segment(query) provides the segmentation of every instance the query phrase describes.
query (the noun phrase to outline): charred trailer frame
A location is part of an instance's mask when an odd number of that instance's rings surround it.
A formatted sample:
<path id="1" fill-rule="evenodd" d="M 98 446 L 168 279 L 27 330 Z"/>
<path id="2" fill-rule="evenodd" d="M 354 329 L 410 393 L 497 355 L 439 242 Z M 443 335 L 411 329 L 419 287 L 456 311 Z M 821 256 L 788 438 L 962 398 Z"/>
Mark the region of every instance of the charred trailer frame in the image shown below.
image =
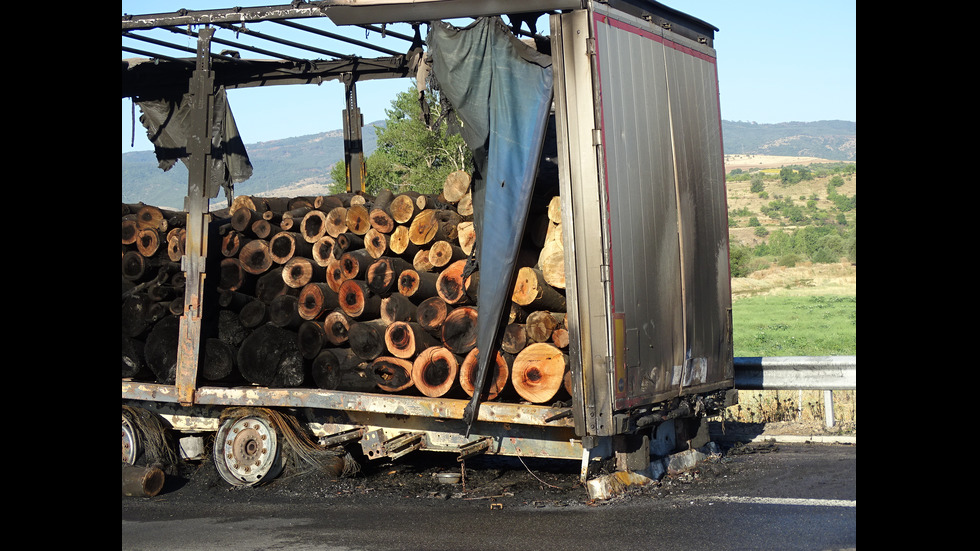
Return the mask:
<path id="1" fill-rule="evenodd" d="M 591 459 L 623 453 L 631 467 L 649 461 L 649 443 L 677 420 L 696 420 L 731 403 L 734 388 L 727 212 L 713 26 L 656 2 L 640 0 L 562 0 L 480 3 L 457 1 L 344 1 L 122 17 L 124 35 L 144 29 L 201 25 L 196 64 L 177 59 L 123 64 L 123 97 L 191 91 L 195 127 L 186 146 L 195 162 L 188 181 L 188 248 L 181 263 L 188 278 L 175 385 L 122 380 L 122 404 L 154 410 L 180 432 L 222 431 L 221 412 L 233 407 L 280 408 L 292 412 L 326 442 L 359 442 L 367 452 L 392 457 L 418 448 L 459 453 L 461 459 L 476 452 L 582 460 L 584 479 Z M 345 134 L 350 138 L 347 159 L 362 163 L 354 82 L 369 78 L 413 77 L 424 44 L 409 35 L 407 53 L 368 59 L 242 62 L 209 54 L 214 27 L 256 21 L 328 17 L 337 24 L 366 26 L 524 13 L 549 12 L 553 114 L 564 245 L 572 402 L 569 407 L 483 402 L 473 411 L 465 400 L 315 389 L 199 386 L 197 372 L 202 320 L 211 297 L 205 283 L 208 242 L 208 199 L 215 196 L 211 140 L 201 139 L 214 124 L 214 98 L 216 89 L 279 84 L 307 84 L 333 78 L 347 83 Z M 692 440 L 697 430 L 680 427 L 675 433 Z M 347 172 L 356 192 L 361 171 Z"/>

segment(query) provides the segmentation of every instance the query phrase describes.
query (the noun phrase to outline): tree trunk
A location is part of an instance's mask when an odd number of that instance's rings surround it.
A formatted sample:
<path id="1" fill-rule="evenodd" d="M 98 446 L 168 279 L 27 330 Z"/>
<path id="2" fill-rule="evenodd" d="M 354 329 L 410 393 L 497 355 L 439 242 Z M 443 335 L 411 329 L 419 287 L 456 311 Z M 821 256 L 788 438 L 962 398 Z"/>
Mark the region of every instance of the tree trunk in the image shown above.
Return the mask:
<path id="1" fill-rule="evenodd" d="M 486 379 L 489 385 L 485 399 L 494 400 L 505 390 L 510 374 L 510 368 L 503 354 L 497 352 L 494 359 L 490 364 Z M 459 380 L 461 386 L 468 396 L 472 396 L 475 391 L 475 381 L 479 351 L 474 347 L 466 356 L 460 366 Z"/>
<path id="2" fill-rule="evenodd" d="M 201 354 L 202 359 L 199 365 L 199 374 L 203 379 L 213 382 L 222 382 L 236 380 L 238 375 L 235 363 L 236 350 L 232 346 L 218 338 L 206 338 L 202 347 Z"/>
<path id="3" fill-rule="evenodd" d="M 420 272 L 414 269 L 406 269 L 399 274 L 397 286 L 399 293 L 407 297 L 415 303 L 419 303 L 429 298 L 439 296 L 436 287 L 439 274 L 428 272 Z"/>
<path id="4" fill-rule="evenodd" d="M 309 283 L 303 287 L 298 296 L 298 311 L 300 316 L 305 320 L 314 320 L 323 316 L 325 312 L 332 311 L 339 307 L 339 295 L 335 292 L 325 283 Z"/>
<path id="5" fill-rule="evenodd" d="M 307 242 L 299 232 L 284 231 L 276 234 L 269 242 L 269 249 L 273 262 L 280 264 L 284 264 L 295 256 L 310 257 L 312 253 L 312 244 Z"/>
<path id="6" fill-rule="evenodd" d="M 271 268 L 273 262 L 269 248 L 269 242 L 263 239 L 254 239 L 243 246 L 238 257 L 243 269 L 248 273 L 256 275 L 262 274 Z"/>
<path id="7" fill-rule="evenodd" d="M 385 330 L 385 345 L 390 355 L 400 358 L 407 359 L 413 358 L 420 352 L 426 348 L 438 345 L 440 341 L 424 330 L 417 322 L 409 322 L 400 321 L 390 324 Z"/>
<path id="8" fill-rule="evenodd" d="M 427 331 L 434 332 L 441 331 L 441 328 L 452 309 L 441 297 L 435 296 L 426 299 L 419 303 L 416 313 L 418 323 Z"/>
<path id="9" fill-rule="evenodd" d="M 566 311 L 565 296 L 546 283 L 540 270 L 524 267 L 519 269 L 517 278 L 511 299 L 518 305 L 558 312 Z"/>
<path id="10" fill-rule="evenodd" d="M 429 260 L 435 269 L 440 269 L 445 267 L 451 263 L 461 260 L 465 260 L 467 256 L 460 247 L 445 240 L 440 240 L 433 243 L 429 251 Z"/>
<path id="11" fill-rule="evenodd" d="M 377 380 L 374 373 L 370 368 L 370 364 L 364 361 L 348 348 L 323 349 L 312 362 L 312 376 L 318 388 L 329 390 L 335 390 L 359 392 L 370 392 L 377 389 Z"/>
<path id="12" fill-rule="evenodd" d="M 386 323 L 390 324 L 399 321 L 417 321 L 417 306 L 406 297 L 398 293 L 393 293 L 382 300 L 381 307 L 381 319 Z"/>
<path id="13" fill-rule="evenodd" d="M 241 375 L 248 381 L 256 385 L 273 388 L 301 387 L 306 377 L 305 368 L 306 363 L 299 349 L 295 333 L 271 324 L 264 324 L 254 330 L 243 342 L 238 351 L 237 362 Z"/>
<path id="14" fill-rule="evenodd" d="M 327 219 L 327 213 L 321 210 L 310 210 L 303 218 L 299 228 L 301 234 L 306 242 L 311 243 L 315 243 L 327 235 L 328 226 Z"/>
<path id="15" fill-rule="evenodd" d="M 352 320 L 343 310 L 338 307 L 327 314 L 323 322 L 327 338 L 330 343 L 336 346 L 344 344 L 348 342 L 348 333 Z"/>
<path id="16" fill-rule="evenodd" d="M 327 342 L 325 329 L 322 323 L 308 320 L 302 323 L 297 330 L 297 342 L 301 353 L 304 358 L 308 360 L 314 360 L 324 347 L 325 343 Z"/>
<path id="17" fill-rule="evenodd" d="M 382 297 L 372 292 L 364 281 L 353 279 L 348 279 L 342 283 L 338 292 L 340 306 L 351 318 L 360 319 L 373 319 L 380 316 L 380 306 Z"/>
<path id="18" fill-rule="evenodd" d="M 469 306 L 460 306 L 449 313 L 443 325 L 441 334 L 444 346 L 459 355 L 464 355 L 476 346 L 477 332 L 477 309 Z"/>
<path id="19" fill-rule="evenodd" d="M 275 298 L 269 305 L 268 313 L 270 323 L 281 328 L 293 330 L 297 329 L 305 321 L 299 314 L 298 307 L 299 303 L 297 295 L 287 294 L 283 294 Z"/>
<path id="20" fill-rule="evenodd" d="M 528 345 L 528 339 L 526 330 L 524 324 L 518 323 L 511 323 L 506 326 L 501 339 L 501 350 L 508 353 L 516 355 Z"/>
<path id="21" fill-rule="evenodd" d="M 554 399 L 559 390 L 563 388 L 565 372 L 568 368 L 568 356 L 550 343 L 533 343 L 520 352 L 515 358 L 512 370 L 512 382 L 515 389 L 520 396 L 531 403 L 545 403 Z"/>
<path id="22" fill-rule="evenodd" d="M 412 376 L 413 384 L 423 394 L 430 397 L 441 397 L 449 395 L 458 386 L 457 382 L 461 358 L 442 346 L 430 346 L 421 351 L 413 362 Z"/>
<path id="23" fill-rule="evenodd" d="M 357 321 L 350 323 L 348 330 L 348 342 L 352 351 L 364 360 L 372 361 L 386 352 L 385 337 L 385 330 L 387 326 L 382 320 L 370 320 L 369 321 L 357 322 Z"/>
<path id="24" fill-rule="evenodd" d="M 392 393 L 402 391 L 413 386 L 412 373 L 413 365 L 410 361 L 400 358 L 388 356 L 380 356 L 372 361 L 371 368 L 378 380 L 377 387 L 387 392 Z"/>
<path id="25" fill-rule="evenodd" d="M 560 326 L 564 317 L 564 313 L 554 313 L 546 311 L 535 311 L 528 315 L 526 323 L 526 332 L 529 339 L 535 342 L 548 342 L 551 340 L 553 331 Z"/>
<path id="26" fill-rule="evenodd" d="M 325 280 L 326 269 L 315 264 L 310 258 L 303 256 L 294 256 L 284 264 L 282 273 L 284 281 L 289 287 L 296 288 L 301 288 L 312 281 L 316 280 L 319 281 Z"/>
<path id="27" fill-rule="evenodd" d="M 414 199 L 419 195 L 413 192 L 406 192 L 396 196 L 389 205 L 389 211 L 397 224 L 410 225 L 419 211 Z"/>

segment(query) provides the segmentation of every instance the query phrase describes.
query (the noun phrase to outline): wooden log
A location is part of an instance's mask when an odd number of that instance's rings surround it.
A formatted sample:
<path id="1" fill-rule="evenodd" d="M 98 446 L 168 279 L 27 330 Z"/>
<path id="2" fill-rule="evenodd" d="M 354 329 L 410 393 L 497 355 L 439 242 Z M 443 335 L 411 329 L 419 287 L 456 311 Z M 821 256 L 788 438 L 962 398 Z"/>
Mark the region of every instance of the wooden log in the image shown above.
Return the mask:
<path id="1" fill-rule="evenodd" d="M 569 333 L 567 329 L 563 327 L 557 327 L 552 334 L 551 341 L 557 348 L 562 349 L 567 349 L 569 345 Z"/>
<path id="2" fill-rule="evenodd" d="M 470 174 L 460 169 L 449 174 L 444 182 L 443 195 L 448 202 L 452 203 L 456 203 L 460 201 L 466 193 L 470 191 L 471 178 Z"/>
<path id="3" fill-rule="evenodd" d="M 413 385 L 424 395 L 430 397 L 442 397 L 455 394 L 454 390 L 459 388 L 458 380 L 459 368 L 462 358 L 446 348 L 439 346 L 431 346 L 421 351 L 413 361 L 412 374 Z"/>
<path id="4" fill-rule="evenodd" d="M 379 258 L 384 255 L 385 255 L 388 249 L 387 235 L 372 227 L 368 229 L 364 236 L 364 244 L 365 248 L 373 258 Z"/>
<path id="5" fill-rule="evenodd" d="M 127 218 L 122 218 L 122 244 L 127 245 L 135 244 L 139 230 L 135 215 L 131 215 Z"/>
<path id="6" fill-rule="evenodd" d="M 339 235 L 348 231 L 347 222 L 347 207 L 336 207 L 327 213 L 327 217 L 326 221 L 327 227 L 327 234 L 335 238 Z"/>
<path id="7" fill-rule="evenodd" d="M 348 330 L 348 344 L 357 356 L 367 361 L 371 361 L 380 356 L 386 352 L 385 337 L 386 324 L 380 319 L 375 320 L 357 321 L 350 323 Z"/>
<path id="8" fill-rule="evenodd" d="M 469 306 L 460 306 L 449 313 L 442 327 L 441 336 L 444 346 L 459 355 L 464 355 L 476 346 L 477 332 L 477 308 Z"/>
<path id="9" fill-rule="evenodd" d="M 236 349 L 224 341 L 216 337 L 205 338 L 201 347 L 201 359 L 199 363 L 199 375 L 207 381 L 216 382 L 232 381 L 239 378 L 235 363 Z"/>
<path id="10" fill-rule="evenodd" d="M 429 347 L 438 345 L 439 341 L 415 322 L 396 321 L 387 326 L 385 333 L 385 344 L 389 354 L 396 357 L 406 359 L 412 359 L 420 352 Z"/>
<path id="11" fill-rule="evenodd" d="M 371 227 L 369 211 L 362 203 L 361 205 L 352 205 L 348 208 L 346 216 L 346 225 L 349 231 L 357 235 L 364 235 Z"/>
<path id="12" fill-rule="evenodd" d="M 317 265 L 309 257 L 294 256 L 285 263 L 282 268 L 282 276 L 286 285 L 292 288 L 300 289 L 310 282 L 315 280 L 320 281 L 325 280 L 326 269 Z"/>
<path id="13" fill-rule="evenodd" d="M 417 321 L 424 330 L 431 332 L 435 332 L 440 331 L 446 319 L 453 308 L 449 305 L 439 296 L 435 296 L 426 299 L 419 303 L 416 311 Z"/>
<path id="14" fill-rule="evenodd" d="M 443 268 L 456 261 L 467 259 L 467 254 L 463 252 L 462 248 L 445 240 L 440 240 L 434 242 L 429 250 L 429 260 L 436 271 Z"/>
<path id="15" fill-rule="evenodd" d="M 493 360 L 489 365 L 489 369 L 486 380 L 490 383 L 485 400 L 495 400 L 507 387 L 507 382 L 510 376 L 510 368 L 503 353 L 497 352 Z M 475 381 L 479 349 L 473 348 L 465 357 L 460 366 L 459 377 L 460 385 L 469 397 L 475 392 Z"/>
<path id="16" fill-rule="evenodd" d="M 273 388 L 292 388 L 302 386 L 306 378 L 306 361 L 300 352 L 295 333 L 269 323 L 258 327 L 247 336 L 238 350 L 237 363 L 241 375 L 248 381 L 256 385 Z"/>
<path id="17" fill-rule="evenodd" d="M 331 260 L 337 260 L 337 258 L 333 256 L 333 247 L 334 249 L 336 239 L 328 235 L 325 235 L 312 244 L 312 260 L 319 266 L 326 268 L 329 264 Z"/>
<path id="18" fill-rule="evenodd" d="M 564 313 L 554 313 L 546 311 L 534 311 L 529 314 L 526 321 L 526 332 L 529 339 L 535 342 L 547 342 L 551 341 L 553 331 L 560 326 L 564 317 Z"/>
<path id="19" fill-rule="evenodd" d="M 349 232 L 345 232 L 337 236 L 334 241 L 334 245 L 332 253 L 334 258 L 339 259 L 347 252 L 356 250 L 364 247 L 364 237 Z"/>
<path id="20" fill-rule="evenodd" d="M 295 256 L 312 257 L 312 244 L 307 242 L 299 232 L 283 231 L 278 233 L 269 240 L 269 247 L 270 255 L 273 261 L 278 264 L 284 264 Z"/>
<path id="21" fill-rule="evenodd" d="M 417 306 L 409 300 L 410 299 L 399 293 L 393 293 L 382 299 L 380 318 L 384 321 L 389 324 L 399 321 L 416 321 L 417 311 Z"/>
<path id="22" fill-rule="evenodd" d="M 218 297 L 218 304 L 223 310 L 227 310 L 237 314 L 248 303 L 256 300 L 254 296 L 234 290 L 220 290 Z"/>
<path id="23" fill-rule="evenodd" d="M 415 303 L 420 303 L 429 298 L 438 296 L 437 285 L 439 274 L 431 272 L 420 272 L 413 268 L 402 270 L 399 275 L 397 282 L 397 289 L 399 293 L 407 297 Z"/>
<path id="24" fill-rule="evenodd" d="M 236 311 L 223 308 L 218 311 L 218 321 L 217 338 L 236 351 L 248 333 L 248 330 L 242 325 L 240 317 L 240 310 Z M 233 355 L 232 361 L 235 360 Z"/>
<path id="25" fill-rule="evenodd" d="M 340 306 L 350 317 L 357 319 L 365 319 L 378 318 L 380 314 L 380 306 L 382 297 L 372 292 L 364 281 L 356 279 L 348 279 L 342 283 L 338 291 Z"/>
<path id="26" fill-rule="evenodd" d="M 333 345 L 338 346 L 347 343 L 349 326 L 354 321 L 339 307 L 326 314 L 323 323 L 327 339 Z"/>
<path id="27" fill-rule="evenodd" d="M 182 220 L 187 216 L 180 213 L 163 209 L 149 205 L 142 205 L 136 213 L 137 226 L 141 229 L 152 229 L 161 232 L 167 232 L 172 223 L 184 225 Z"/>
<path id="28" fill-rule="evenodd" d="M 546 283 L 540 270 L 528 267 L 521 267 L 518 272 L 511 300 L 519 305 L 557 312 L 564 312 L 566 308 L 565 296 Z"/>
<path id="29" fill-rule="evenodd" d="M 457 240 L 460 247 L 466 256 L 471 255 L 476 242 L 476 235 L 474 223 L 471 221 L 462 221 L 457 227 Z"/>
<path id="30" fill-rule="evenodd" d="M 295 330 L 305 321 L 299 314 L 298 307 L 299 303 L 297 295 L 286 294 L 275 297 L 269 305 L 268 313 L 269 317 L 269 322 L 278 327 L 286 329 Z"/>
<path id="31" fill-rule="evenodd" d="M 382 296 L 386 296 L 398 290 L 398 286 L 399 278 L 402 272 L 412 269 L 412 265 L 402 258 L 396 257 L 380 257 L 369 266 L 365 274 L 365 280 L 370 290 L 375 293 Z"/>
<path id="32" fill-rule="evenodd" d="M 446 209 L 426 209 L 419 213 L 411 222 L 409 229 L 410 242 L 420 246 L 427 246 L 436 240 L 455 240 L 458 234 L 457 226 L 462 220 L 456 212 Z"/>
<path id="33" fill-rule="evenodd" d="M 186 229 L 180 228 L 172 232 L 168 232 L 167 239 L 167 254 L 171 261 L 179 262 L 185 251 L 186 239 Z"/>
<path id="34" fill-rule="evenodd" d="M 145 343 L 141 340 L 122 334 L 122 352 L 121 356 L 122 368 L 122 378 L 143 379 L 148 379 L 152 378 L 153 374 L 146 362 L 145 353 Z"/>
<path id="35" fill-rule="evenodd" d="M 293 208 L 283 213 L 279 225 L 283 230 L 295 233 L 300 233 L 300 227 L 302 222 L 306 215 L 312 210 L 312 206 L 302 206 Z"/>
<path id="36" fill-rule="evenodd" d="M 374 229 L 383 234 L 390 234 L 394 229 L 396 223 L 390 212 L 390 203 L 394 198 L 394 194 L 389 190 L 381 190 L 369 211 L 369 222 Z"/>
<path id="37" fill-rule="evenodd" d="M 298 298 L 298 312 L 301 318 L 305 320 L 314 320 L 323 317 L 326 313 L 339 308 L 339 294 L 331 289 L 327 283 L 312 282 L 306 284 L 300 291 Z"/>
<path id="38" fill-rule="evenodd" d="M 528 345 L 528 338 L 524 323 L 511 323 L 506 326 L 502 335 L 500 347 L 505 352 L 516 355 Z"/>
<path id="39" fill-rule="evenodd" d="M 345 252 L 339 259 L 343 273 L 344 281 L 356 278 L 363 278 L 370 266 L 375 260 L 366 249 L 358 249 Z"/>
<path id="40" fill-rule="evenodd" d="M 299 230 L 305 241 L 311 243 L 315 243 L 327 235 L 327 213 L 321 210 L 311 210 L 304 215 L 300 225 Z"/>
<path id="41" fill-rule="evenodd" d="M 253 329 L 262 325 L 268 321 L 268 307 L 267 303 L 261 300 L 255 300 L 242 307 L 239 313 L 239 322 L 247 329 Z"/>
<path id="42" fill-rule="evenodd" d="M 400 358 L 388 356 L 380 356 L 372 361 L 371 368 L 377 379 L 377 388 L 387 392 L 400 392 L 413 386 L 412 373 L 413 365 L 410 361 Z"/>
<path id="43" fill-rule="evenodd" d="M 281 266 L 269 270 L 258 277 L 255 284 L 255 297 L 267 303 L 271 303 L 275 298 L 281 295 L 288 294 L 298 295 L 299 290 L 288 286 L 282 276 L 283 269 Z"/>
<path id="44" fill-rule="evenodd" d="M 222 238 L 220 251 L 223 256 L 227 258 L 234 258 L 238 256 L 242 246 L 250 240 L 243 232 L 236 231 L 232 231 L 225 234 Z"/>
<path id="45" fill-rule="evenodd" d="M 549 223 L 549 230 L 538 257 L 538 266 L 546 283 L 557 289 L 564 289 L 566 285 L 565 272 L 564 249 L 562 239 L 562 232 L 560 224 Z"/>
<path id="46" fill-rule="evenodd" d="M 338 293 L 341 285 L 345 280 L 343 266 L 339 260 L 333 259 L 327 264 L 325 278 L 327 283 L 330 288 Z"/>
<path id="47" fill-rule="evenodd" d="M 413 258 L 413 266 L 416 271 L 421 272 L 431 272 L 434 268 L 429 259 L 428 249 L 420 249 Z"/>
<path id="48" fill-rule="evenodd" d="M 144 352 L 147 365 L 153 373 L 155 381 L 160 384 L 171 385 L 175 383 L 176 377 L 177 355 L 179 346 L 179 318 L 175 316 L 166 316 L 154 324 L 147 335 L 144 348 Z"/>
<path id="49" fill-rule="evenodd" d="M 238 256 L 240 262 L 243 269 L 248 273 L 257 275 L 266 272 L 272 267 L 273 263 L 269 248 L 269 242 L 263 239 L 254 239 L 243 246 Z"/>
<path id="50" fill-rule="evenodd" d="M 317 387 L 322 389 L 361 392 L 369 392 L 377 389 L 377 380 L 374 373 L 370 368 L 370 364 L 364 361 L 348 348 L 338 348 L 336 349 L 323 349 L 312 362 L 312 376 Z"/>
<path id="51" fill-rule="evenodd" d="M 396 223 L 408 225 L 412 223 L 416 215 L 420 212 L 415 202 L 419 194 L 412 192 L 405 192 L 397 195 L 391 202 L 389 206 L 389 211 Z"/>
<path id="52" fill-rule="evenodd" d="M 323 324 L 315 321 L 306 320 L 297 328 L 297 342 L 301 353 L 304 358 L 310 360 L 314 360 L 327 343 L 326 334 Z"/>
<path id="53" fill-rule="evenodd" d="M 511 381 L 516 391 L 523 399 L 533 403 L 544 403 L 553 400 L 556 396 L 559 390 L 563 388 L 565 372 L 568 368 L 568 355 L 549 343 L 533 343 L 520 352 L 515 358 L 513 363 Z"/>
<path id="54" fill-rule="evenodd" d="M 232 215 L 230 221 L 231 225 L 236 231 L 244 233 L 252 231 L 252 225 L 257 221 L 263 220 L 262 214 L 250 208 L 245 207 L 237 210 Z"/>
<path id="55" fill-rule="evenodd" d="M 274 224 L 267 220 L 263 219 L 254 222 L 251 226 L 251 231 L 254 236 L 258 238 L 268 240 L 283 230 L 278 224 Z"/>
<path id="56" fill-rule="evenodd" d="M 402 256 L 406 258 L 413 258 L 422 249 L 417 245 L 411 243 L 409 226 L 399 225 L 388 235 L 388 249 L 396 255 Z"/>
<path id="57" fill-rule="evenodd" d="M 341 198 L 333 195 L 327 195 L 325 196 L 319 196 L 314 198 L 314 208 L 325 213 L 329 213 L 332 209 L 345 206 Z"/>
<path id="58" fill-rule="evenodd" d="M 159 249 L 162 241 L 158 230 L 150 228 L 139 229 L 137 236 L 136 244 L 138 252 L 146 257 L 153 257 Z"/>

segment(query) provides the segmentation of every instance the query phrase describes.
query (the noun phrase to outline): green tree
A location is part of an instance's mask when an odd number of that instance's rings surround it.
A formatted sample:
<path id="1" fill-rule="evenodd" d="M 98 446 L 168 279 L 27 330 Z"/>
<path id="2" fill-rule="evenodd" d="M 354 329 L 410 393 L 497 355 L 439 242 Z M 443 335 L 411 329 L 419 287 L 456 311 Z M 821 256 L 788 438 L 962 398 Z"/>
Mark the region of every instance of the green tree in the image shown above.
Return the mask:
<path id="1" fill-rule="evenodd" d="M 473 171 L 472 156 L 461 136 L 447 133 L 447 122 L 441 118 L 442 112 L 438 96 L 427 91 L 425 97 L 430 114 L 431 128 L 423 122 L 421 106 L 415 86 L 398 94 L 386 111 L 385 127 L 377 129 L 377 148 L 366 160 L 366 178 L 365 191 L 372 195 L 383 189 L 388 189 L 397 194 L 406 191 L 415 191 L 426 194 L 437 193 L 442 189 L 449 173 L 458 170 Z M 342 191 L 346 186 L 345 166 L 341 163 L 332 170 L 335 190 Z"/>

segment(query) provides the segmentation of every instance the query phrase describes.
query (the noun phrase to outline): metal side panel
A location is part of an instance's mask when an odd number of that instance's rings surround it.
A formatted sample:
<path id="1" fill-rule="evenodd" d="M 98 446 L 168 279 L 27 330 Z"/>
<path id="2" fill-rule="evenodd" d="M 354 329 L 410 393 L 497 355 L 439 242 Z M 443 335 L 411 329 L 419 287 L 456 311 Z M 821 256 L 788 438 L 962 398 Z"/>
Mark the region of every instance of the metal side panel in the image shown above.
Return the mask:
<path id="1" fill-rule="evenodd" d="M 597 5 L 593 25 L 599 92 L 602 164 L 608 202 L 606 208 L 609 239 L 614 378 L 614 410 L 663 401 L 687 392 L 724 384 L 724 372 L 718 368 L 732 357 L 722 346 L 731 343 L 726 334 L 730 293 L 724 294 L 728 284 L 727 213 L 724 194 L 720 128 L 713 49 L 673 34 L 643 19 Z"/>
<path id="2" fill-rule="evenodd" d="M 609 317 L 607 289 L 608 274 L 602 209 L 605 202 L 599 184 L 601 167 L 598 160 L 597 106 L 594 101 L 595 91 L 592 37 L 589 12 L 580 10 L 551 17 L 552 44 L 555 73 L 555 102 L 559 168 L 559 180 L 562 209 L 563 244 L 565 250 L 567 317 L 571 336 L 569 352 L 572 376 L 577 432 L 592 435 L 612 435 L 611 366 L 609 360 Z"/>

